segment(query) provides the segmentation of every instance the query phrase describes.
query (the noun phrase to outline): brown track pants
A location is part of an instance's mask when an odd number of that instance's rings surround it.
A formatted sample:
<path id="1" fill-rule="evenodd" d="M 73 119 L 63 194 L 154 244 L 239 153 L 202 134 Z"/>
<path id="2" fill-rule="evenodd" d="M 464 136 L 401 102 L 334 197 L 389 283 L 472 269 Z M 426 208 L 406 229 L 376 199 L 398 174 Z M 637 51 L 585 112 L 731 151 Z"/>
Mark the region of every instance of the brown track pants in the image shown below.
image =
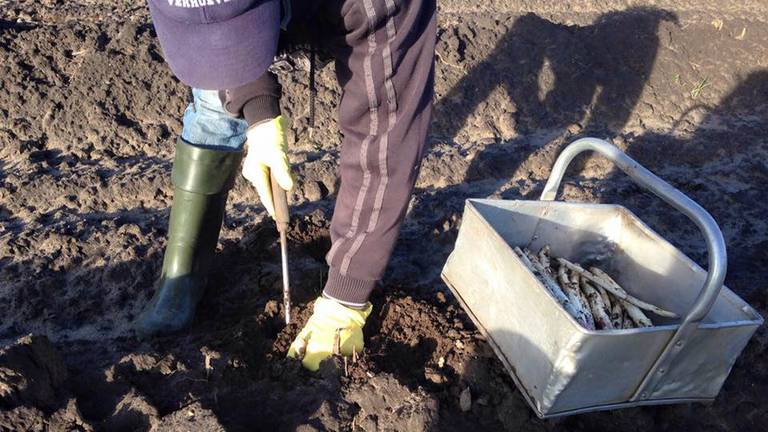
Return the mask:
<path id="1" fill-rule="evenodd" d="M 386 268 L 407 209 L 425 148 L 432 107 L 436 29 L 436 0 L 336 0 L 332 8 L 322 1 L 312 21 L 320 22 L 317 28 L 319 34 L 332 37 L 319 41 L 334 55 L 337 76 L 343 92 L 337 119 L 343 136 L 340 166 L 341 182 L 331 226 L 332 246 L 326 258 L 331 270 L 323 294 L 351 306 L 364 304 Z"/>

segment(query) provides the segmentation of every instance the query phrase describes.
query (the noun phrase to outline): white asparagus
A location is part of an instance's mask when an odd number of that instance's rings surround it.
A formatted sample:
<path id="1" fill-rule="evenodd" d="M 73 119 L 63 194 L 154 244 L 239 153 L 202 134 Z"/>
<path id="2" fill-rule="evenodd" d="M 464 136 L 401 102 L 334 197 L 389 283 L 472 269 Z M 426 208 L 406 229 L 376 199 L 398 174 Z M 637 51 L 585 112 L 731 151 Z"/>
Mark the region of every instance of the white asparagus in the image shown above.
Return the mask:
<path id="1" fill-rule="evenodd" d="M 623 322 L 623 328 L 626 329 L 630 329 L 635 328 L 635 326 L 632 320 L 628 314 L 626 309 L 625 309 L 622 316 Z"/>
<path id="2" fill-rule="evenodd" d="M 624 310 L 622 307 L 622 301 L 619 299 L 615 299 L 611 309 L 610 317 L 614 327 L 618 329 L 625 328 L 625 324 L 623 318 Z"/>
<path id="3" fill-rule="evenodd" d="M 599 291 L 604 302 L 605 303 L 606 311 L 610 318 L 614 328 L 619 329 L 623 328 L 623 322 L 622 318 L 623 310 L 620 299 L 614 297 L 607 291 L 599 286 L 594 287 Z"/>
<path id="4" fill-rule="evenodd" d="M 601 295 L 603 299 L 603 301 L 606 306 L 606 310 L 612 310 L 613 304 L 611 300 L 610 296 L 606 290 L 599 286 L 595 287 Z"/>
<path id="5" fill-rule="evenodd" d="M 622 319 L 623 309 L 621 305 L 621 300 L 617 298 L 612 298 L 611 294 L 601 287 L 596 285 L 596 288 L 601 295 L 602 298 L 605 305 L 605 309 L 607 314 L 610 318 L 614 328 L 619 329 L 623 328 L 623 321 Z"/>
<path id="6" fill-rule="evenodd" d="M 558 258 L 558 262 L 565 266 L 580 273 L 582 277 L 610 292 L 617 297 L 642 309 L 651 311 L 661 316 L 673 318 L 678 318 L 679 315 L 643 301 L 632 296 L 625 291 L 617 289 L 583 268 L 577 264 L 572 263 L 566 259 Z"/>
<path id="7" fill-rule="evenodd" d="M 653 325 L 650 319 L 637 307 L 625 301 L 622 301 L 625 311 L 634 324 L 638 327 L 650 327 Z M 606 273 L 595 267 L 590 268 L 590 270 L 596 277 L 600 278 L 617 289 L 625 293 L 627 292 L 614 280 Z"/>
<path id="8" fill-rule="evenodd" d="M 549 273 L 541 265 L 537 258 L 529 251 L 527 249 L 524 251 L 518 247 L 515 247 L 514 250 L 518 255 L 526 266 L 535 274 L 538 273 L 540 277 L 539 278 L 545 287 L 570 315 L 578 320 L 578 314 L 568 298 Z M 582 322 L 581 324 L 585 325 L 587 324 Z"/>
<path id="9" fill-rule="evenodd" d="M 536 274 L 536 270 L 531 262 L 521 248 L 515 246 L 514 250 L 523 263 L 528 269 L 531 273 Z"/>
<path id="10" fill-rule="evenodd" d="M 589 304 L 581 294 L 578 284 L 578 279 L 574 280 L 570 280 L 564 266 L 560 266 L 558 270 L 558 276 L 561 286 L 566 293 L 578 312 L 581 319 L 576 318 L 581 322 L 586 323 L 585 327 L 591 330 L 596 328 L 594 318 L 591 312 Z"/>
<path id="11" fill-rule="evenodd" d="M 643 313 L 641 309 L 633 305 L 623 301 L 625 309 L 627 314 L 631 319 L 637 327 L 652 327 L 653 325 L 651 320 Z"/>
<path id="12" fill-rule="evenodd" d="M 591 313 L 591 307 L 588 298 L 584 292 L 581 288 L 580 279 L 580 274 L 577 272 L 571 270 L 570 280 L 573 282 L 581 299 L 583 304 L 587 305 Z M 566 267 L 561 265 L 561 267 L 565 269 Z M 607 305 L 605 310 L 608 311 Z"/>
<path id="13" fill-rule="evenodd" d="M 343 329 L 341 328 L 337 328 L 334 335 L 333 350 L 333 355 L 337 356 L 341 355 L 340 346 L 340 334 Z"/>
<path id="14" fill-rule="evenodd" d="M 534 254 L 527 249 L 523 250 L 518 247 L 514 249 L 520 256 L 523 261 L 534 274 L 539 274 L 540 278 L 539 278 L 545 286 L 555 297 L 561 303 L 568 301 L 567 297 L 552 276 L 548 269 L 543 268 L 543 267 Z"/>
<path id="15" fill-rule="evenodd" d="M 295 344 L 295 349 L 296 355 L 299 360 L 303 360 L 303 357 L 304 359 L 306 353 L 306 349 L 308 345 L 307 340 L 301 337 L 300 337 L 296 339 Z"/>
<path id="16" fill-rule="evenodd" d="M 539 261 L 540 261 L 542 265 L 545 269 L 549 269 L 551 265 L 550 264 L 550 246 L 548 245 L 544 245 L 546 246 L 542 247 L 538 254 Z"/>
<path id="17" fill-rule="evenodd" d="M 582 289 L 589 301 L 596 325 L 599 329 L 608 330 L 613 329 L 613 325 L 610 318 L 606 312 L 605 305 L 599 292 L 592 286 L 591 286 L 587 280 L 579 275 L 580 284 Z"/>
<path id="18" fill-rule="evenodd" d="M 554 279 L 548 269 L 544 268 L 533 253 L 526 249 L 522 253 L 527 259 L 534 271 L 539 274 L 541 280 L 547 288 L 555 297 L 563 305 L 569 304 L 566 308 L 572 314 L 573 309 L 568 298 Z"/>

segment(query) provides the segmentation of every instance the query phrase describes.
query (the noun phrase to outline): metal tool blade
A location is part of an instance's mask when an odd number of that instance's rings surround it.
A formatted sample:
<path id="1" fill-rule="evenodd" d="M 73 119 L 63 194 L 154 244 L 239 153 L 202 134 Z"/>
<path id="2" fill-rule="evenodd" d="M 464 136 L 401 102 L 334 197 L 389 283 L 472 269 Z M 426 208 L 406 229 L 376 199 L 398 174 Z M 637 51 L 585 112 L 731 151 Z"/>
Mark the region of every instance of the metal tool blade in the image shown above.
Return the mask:
<path id="1" fill-rule="evenodd" d="M 283 300 L 286 324 L 290 324 L 290 308 L 291 304 L 290 295 L 290 285 L 288 267 L 287 234 L 290 218 L 286 191 L 281 188 L 277 182 L 274 176 L 271 175 L 271 185 L 275 214 L 273 215 L 280 236 L 283 286 Z"/>
<path id="2" fill-rule="evenodd" d="M 280 232 L 281 253 L 282 269 L 283 291 L 283 296 L 285 315 L 285 320 L 286 324 L 289 324 L 291 320 L 290 313 L 291 309 L 290 286 L 290 281 L 288 269 L 287 237 L 285 231 Z"/>

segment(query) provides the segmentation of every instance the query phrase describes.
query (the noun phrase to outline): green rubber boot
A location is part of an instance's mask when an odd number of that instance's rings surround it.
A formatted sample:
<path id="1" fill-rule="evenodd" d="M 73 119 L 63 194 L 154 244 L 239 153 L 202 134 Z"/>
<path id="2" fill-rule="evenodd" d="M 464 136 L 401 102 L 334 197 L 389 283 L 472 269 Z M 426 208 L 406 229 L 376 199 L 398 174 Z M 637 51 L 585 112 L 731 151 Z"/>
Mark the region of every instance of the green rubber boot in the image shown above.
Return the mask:
<path id="1" fill-rule="evenodd" d="M 174 187 L 174 195 L 169 224 L 169 235 L 164 257 L 161 275 L 156 293 L 135 322 L 135 329 L 142 336 L 171 333 L 188 327 L 192 322 L 197 305 L 203 294 L 211 261 L 217 244 L 228 193 L 232 186 L 242 157 L 243 151 L 213 150 L 192 145 L 179 138 L 176 147 L 176 153 L 172 171 L 172 180 Z"/>

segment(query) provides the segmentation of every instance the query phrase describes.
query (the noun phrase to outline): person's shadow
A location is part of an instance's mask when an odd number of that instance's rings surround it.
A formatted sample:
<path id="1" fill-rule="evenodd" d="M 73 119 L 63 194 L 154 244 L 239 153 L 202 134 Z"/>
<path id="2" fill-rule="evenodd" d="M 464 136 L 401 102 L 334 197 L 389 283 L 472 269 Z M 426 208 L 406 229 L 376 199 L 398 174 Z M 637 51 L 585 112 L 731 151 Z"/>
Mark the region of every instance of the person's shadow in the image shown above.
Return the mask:
<path id="1" fill-rule="evenodd" d="M 469 162 L 459 161 L 450 168 L 448 187 L 428 186 L 421 188 L 411 210 L 411 220 L 418 220 L 420 226 L 410 229 L 407 218 L 398 247 L 409 254 L 395 254 L 387 274 L 396 280 L 404 267 L 410 267 L 424 278 L 402 282 L 429 285 L 439 277 L 439 271 L 452 248 L 456 225 L 466 199 L 484 197 L 497 193 L 533 153 L 550 143 L 568 144 L 561 138 L 576 134 L 615 135 L 626 126 L 654 66 L 660 42 L 658 32 L 663 22 L 677 23 L 677 16 L 669 11 L 652 8 L 631 8 L 626 10 L 599 15 L 592 24 L 583 26 L 558 24 L 531 13 L 519 17 L 499 40 L 490 54 L 478 63 L 435 103 L 431 136 L 434 155 L 428 154 L 424 164 L 429 164 L 430 157 L 444 159 L 443 152 L 458 151 L 459 158 L 472 157 Z M 493 124 L 495 143 L 483 143 L 466 131 L 477 121 L 476 117 Z M 437 48 L 437 61 L 447 63 L 458 61 L 444 56 L 463 56 L 467 36 L 456 35 L 458 47 Z M 441 246 L 440 253 L 435 253 L 433 245 L 423 241 L 423 234 L 432 231 Z M 491 101 L 500 87 L 512 102 L 501 104 Z M 520 198 L 514 188 L 501 196 L 510 199 Z M 579 158 L 569 172 L 581 171 Z M 454 36 L 442 35 L 440 41 L 449 40 Z"/>
<path id="2" fill-rule="evenodd" d="M 765 216 L 766 211 L 765 186 L 768 182 L 768 163 L 765 156 L 768 151 L 765 145 L 768 114 L 768 69 L 752 72 L 741 80 L 739 84 L 714 107 L 710 108 L 691 135 L 660 134 L 648 132 L 635 138 L 628 148 L 628 155 L 653 171 L 668 168 L 664 174 L 665 179 L 702 206 L 715 218 L 724 234 L 728 250 L 728 276 L 725 283 L 754 305 L 765 307 L 768 300 L 761 286 L 754 284 L 754 280 L 764 280 L 768 275 L 768 257 L 766 253 L 768 225 Z M 618 187 L 609 199 L 617 201 L 632 201 L 633 208 L 644 219 L 663 226 L 670 224 L 662 203 L 653 196 L 638 196 L 635 189 Z M 672 219 L 689 228 L 668 233 L 684 252 L 701 263 L 705 263 L 706 251 L 701 234 L 681 214 Z"/>
<path id="3" fill-rule="evenodd" d="M 601 15 L 591 25 L 583 26 L 557 24 L 531 13 L 519 17 L 506 34 L 498 41 L 492 53 L 478 64 L 435 105 L 435 128 L 441 136 L 451 139 L 455 137 L 470 115 L 497 87 L 502 86 L 514 102 L 514 127 L 518 134 L 526 134 L 543 129 L 564 128 L 580 122 L 583 129 L 598 127 L 618 131 L 627 123 L 654 65 L 659 45 L 658 31 L 661 21 L 677 22 L 677 16 L 668 11 L 651 8 L 632 8 L 619 12 L 612 12 Z"/>

